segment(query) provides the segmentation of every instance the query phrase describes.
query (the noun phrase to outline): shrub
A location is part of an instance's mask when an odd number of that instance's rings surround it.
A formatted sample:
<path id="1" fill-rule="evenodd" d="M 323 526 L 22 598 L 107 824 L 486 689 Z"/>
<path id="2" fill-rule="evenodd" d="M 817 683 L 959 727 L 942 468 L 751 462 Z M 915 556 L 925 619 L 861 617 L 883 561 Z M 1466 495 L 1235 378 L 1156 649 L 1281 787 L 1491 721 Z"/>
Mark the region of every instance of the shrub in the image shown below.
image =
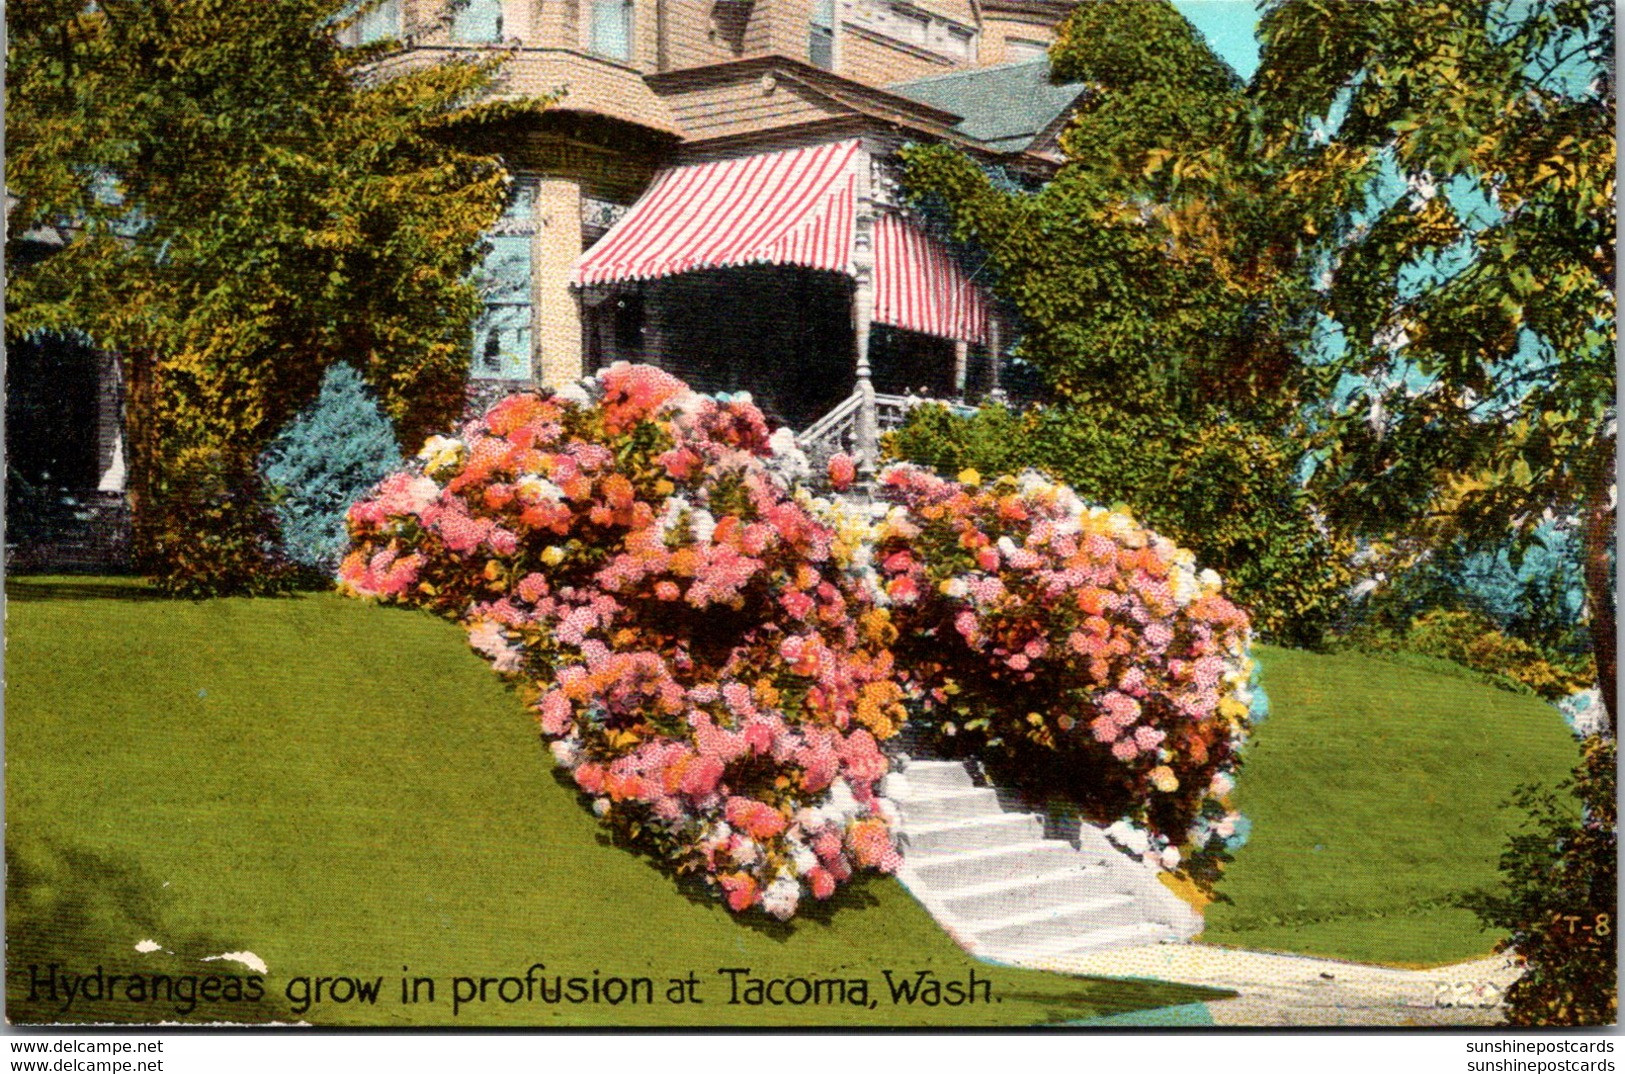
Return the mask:
<path id="1" fill-rule="evenodd" d="M 825 899 L 858 868 L 895 869 L 889 805 L 875 790 L 889 766 L 880 745 L 900 730 L 911 698 L 927 727 L 1083 806 L 1121 845 L 1166 867 L 1219 851 L 1245 828 L 1224 803 L 1253 700 L 1247 616 L 1221 595 L 1218 576 L 1123 513 L 1085 507 L 1069 489 L 1036 478 L 949 482 L 909 466 L 885 471 L 882 504 L 860 510 L 812 497 L 798 486 L 808 467 L 787 431 L 769 435 L 759 411 L 741 399 L 701 397 L 657 369 L 619 365 L 573 389 L 508 397 L 452 437 L 431 437 L 413 466 L 388 477 L 348 514 L 353 547 L 339 569 L 341 588 L 355 595 L 425 607 L 466 624 L 471 645 L 520 686 L 557 760 L 617 834 L 708 884 L 738 912 L 755 906 L 786 919 L 807 895 Z M 847 460 L 835 458 L 831 481 L 851 479 Z"/>
<path id="2" fill-rule="evenodd" d="M 317 399 L 292 419 L 261 455 L 261 471 L 270 496 L 284 554 L 298 565 L 331 576 L 349 545 L 345 521 L 348 508 L 402 462 L 402 454 L 390 424 L 356 370 L 343 362 L 328 368 Z"/>
<path id="3" fill-rule="evenodd" d="M 770 436 L 759 411 L 747 401 L 706 399 L 654 368 L 621 364 L 585 384 L 548 395 L 522 394 L 504 399 L 454 437 L 431 437 L 415 465 L 389 477 L 348 515 L 354 546 L 340 568 L 341 588 L 356 595 L 426 607 L 467 624 L 471 644 L 520 685 L 558 762 L 617 834 L 709 885 L 737 912 L 756 906 L 781 919 L 792 915 L 806 894 L 825 899 L 858 868 L 891 871 L 899 861 L 876 784 L 889 769 L 878 743 L 896 733 L 905 715 L 889 643 L 896 634 L 856 561 L 857 550 L 789 489 L 806 465 L 787 432 Z"/>
<path id="4" fill-rule="evenodd" d="M 1548 650 L 1500 632 L 1489 618 L 1468 611 L 1432 610 L 1414 618 L 1403 631 L 1359 630 L 1350 635 L 1351 644 L 1369 649 L 1410 652 L 1446 660 L 1483 673 L 1503 687 L 1529 690 L 1546 700 L 1558 701 L 1594 685 L 1596 678 L 1589 658 Z"/>
<path id="5" fill-rule="evenodd" d="M 147 483 L 140 498 L 146 507 L 134 517 L 134 543 L 139 550 L 136 567 L 152 578 L 156 588 L 170 595 L 195 599 L 220 595 L 266 595 L 285 592 L 293 586 L 293 573 L 277 551 L 276 523 L 262 493 L 259 475 L 252 462 L 219 449 L 205 446 L 177 448 L 162 475 Z"/>
<path id="6" fill-rule="evenodd" d="M 987 474 L 1018 473 L 1033 466 L 1029 442 L 1039 429 L 1038 411 L 1020 413 L 996 402 L 979 408 L 972 416 L 961 415 L 940 404 L 919 405 L 909 410 L 903 425 L 887 435 L 885 447 L 892 458 L 928 467 L 945 474 L 955 474 L 970 467 Z"/>
<path id="7" fill-rule="evenodd" d="M 1057 406 L 1015 415 L 1000 407 L 985 408 L 971 417 L 959 417 L 940 407 L 917 407 L 887 442 L 891 456 L 951 474 L 967 468 L 986 474 L 1007 474 L 1035 468 L 1097 502 L 1129 504 L 1148 526 L 1195 552 L 1207 566 L 1223 574 L 1232 593 L 1249 608 L 1254 627 L 1264 636 L 1290 645 L 1316 646 L 1340 613 L 1351 578 L 1347 565 L 1352 549 L 1340 546 L 1320 525 L 1296 473 L 1297 460 L 1282 440 L 1231 421 L 1196 427 L 1124 413 L 1105 421 L 1085 409 Z"/>
<path id="8" fill-rule="evenodd" d="M 1514 1025 L 1610 1026 L 1617 1020 L 1617 873 L 1616 744 L 1611 738 L 1593 737 L 1584 743 L 1582 760 L 1566 788 L 1581 807 L 1534 788 L 1522 788 L 1517 800 L 1530 814 L 1525 830 L 1513 836 L 1501 860 L 1504 890 L 1474 899 L 1472 905 L 1486 925 L 1509 932 L 1499 949 L 1515 951 L 1526 970 L 1506 993 L 1507 1020 Z"/>
<path id="9" fill-rule="evenodd" d="M 1070 489 L 1030 474 L 985 484 L 971 471 L 950 482 L 913 466 L 893 466 L 882 474 L 882 493 L 895 507 L 875 525 L 873 556 L 897 610 L 901 657 L 938 741 L 979 755 L 1035 792 L 1061 794 L 1096 822 L 1115 822 L 1119 842 L 1172 868 L 1182 845 L 1199 851 L 1235 835 L 1236 818 L 1222 806 L 1250 720 L 1252 670 L 1248 616 L 1222 595 L 1219 577 L 1210 570 L 1197 571 L 1192 554 L 1140 526 L 1128 514 L 1084 505 Z"/>
<path id="10" fill-rule="evenodd" d="M 1577 535 L 1550 522 L 1537 528 L 1535 541 L 1515 560 L 1508 550 L 1475 550 L 1463 543 L 1430 550 L 1411 563 L 1384 571 L 1381 555 L 1374 556 L 1377 572 L 1367 584 L 1368 594 L 1351 609 L 1350 624 L 1353 632 L 1381 631 L 1404 634 L 1415 618 L 1429 611 L 1467 612 L 1487 622 L 1487 627 L 1552 654 L 1561 664 L 1583 664 L 1591 649 L 1586 620 L 1585 590 Z M 1408 549 L 1393 550 L 1402 556 Z"/>

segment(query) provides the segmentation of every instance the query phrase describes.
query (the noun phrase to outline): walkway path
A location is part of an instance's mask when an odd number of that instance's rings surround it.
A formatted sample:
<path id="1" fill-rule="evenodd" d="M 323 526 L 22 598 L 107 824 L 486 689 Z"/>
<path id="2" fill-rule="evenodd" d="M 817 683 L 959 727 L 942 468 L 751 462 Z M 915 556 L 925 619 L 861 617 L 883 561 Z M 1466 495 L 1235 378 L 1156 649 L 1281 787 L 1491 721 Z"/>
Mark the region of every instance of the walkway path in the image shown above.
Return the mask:
<path id="1" fill-rule="evenodd" d="M 1144 866 L 1113 847 L 1097 827 L 1081 823 L 1067 840 L 1047 833 L 1045 818 L 1007 802 L 995 787 L 978 785 L 962 762 L 905 758 L 888 780 L 886 792 L 900 807 L 905 860 L 898 877 L 963 948 L 994 961 L 1091 976 L 1151 978 L 1238 991 L 1239 997 L 1172 1011 L 1142 1012 L 1147 1024 L 1209 1024 L 1247 1026 L 1321 1026 L 1494 1025 L 1502 1021 L 1500 997 L 1520 972 L 1508 957 L 1489 958 L 1427 970 L 1411 970 L 1179 941 L 1198 933 L 1201 920 Z"/>
<path id="2" fill-rule="evenodd" d="M 1213 1024 L 1240 1026 L 1474 1026 L 1498 1024 L 1503 1020 L 1498 998 L 1520 973 L 1509 958 L 1500 956 L 1425 970 L 1409 970 L 1266 952 L 1215 947 L 1194 943 L 1170 943 L 1121 948 L 1080 955 L 1022 962 L 1031 967 L 1092 976 L 1150 978 L 1222 988 L 1241 993 L 1236 999 L 1209 1002 L 1206 1007 Z"/>

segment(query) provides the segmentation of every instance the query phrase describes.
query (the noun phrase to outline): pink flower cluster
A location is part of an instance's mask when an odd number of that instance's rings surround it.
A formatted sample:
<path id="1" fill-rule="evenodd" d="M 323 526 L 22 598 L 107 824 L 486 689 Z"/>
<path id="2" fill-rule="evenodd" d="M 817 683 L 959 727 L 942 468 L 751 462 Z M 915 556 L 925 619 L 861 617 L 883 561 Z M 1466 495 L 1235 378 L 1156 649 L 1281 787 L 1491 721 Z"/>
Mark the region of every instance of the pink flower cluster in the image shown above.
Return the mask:
<path id="1" fill-rule="evenodd" d="M 1090 773 L 1089 802 L 1101 822 L 1129 819 L 1177 845 L 1196 824 L 1216 777 L 1235 768 L 1239 745 L 1248 730 L 1250 662 L 1248 616 L 1222 596 L 1218 576 L 1195 568 L 1193 557 L 1122 513 L 1087 506 L 1069 489 L 1030 474 L 985 485 L 970 472 L 953 482 L 912 466 L 895 466 L 880 475 L 885 497 L 901 508 L 876 527 L 874 557 L 903 634 L 916 642 L 899 654 L 937 730 L 1035 771 L 1045 755 L 1069 759 L 1058 770 Z"/>
<path id="2" fill-rule="evenodd" d="M 1219 814 L 1250 712 L 1249 621 L 1191 556 L 1121 513 L 1085 506 L 1071 490 L 1036 477 L 946 480 L 905 465 L 882 474 L 882 510 L 853 512 L 796 488 L 807 460 L 746 401 L 706 398 L 652 367 L 617 365 L 580 386 L 507 398 L 451 436 L 430 438 L 412 469 L 391 476 L 349 512 L 353 548 L 340 569 L 340 587 L 353 595 L 429 608 L 466 625 L 470 645 L 521 687 L 555 756 L 606 823 L 707 884 L 735 910 L 791 917 L 806 897 L 825 899 L 859 870 L 893 871 L 900 863 L 879 784 L 889 768 L 882 744 L 902 727 L 908 700 L 939 735 L 1024 771 L 1055 771 L 1096 820 L 1117 825 L 1164 864 Z M 828 470 L 836 488 L 854 481 L 853 461 L 838 455 Z"/>
<path id="3" fill-rule="evenodd" d="M 883 801 L 874 790 L 889 766 L 878 744 L 901 727 L 903 688 L 889 646 L 896 632 L 831 530 L 779 477 L 787 448 L 748 402 L 707 399 L 652 367 L 617 365 L 578 387 L 506 398 L 452 437 L 431 437 L 413 468 L 390 477 L 348 514 L 353 546 L 339 573 L 341 588 L 354 595 L 426 607 L 466 624 L 471 645 L 524 688 L 554 753 L 606 823 L 663 855 L 677 872 L 701 877 L 737 911 L 757 907 L 779 918 L 791 917 L 804 897 L 827 898 L 858 869 L 892 870 L 898 863 Z"/>

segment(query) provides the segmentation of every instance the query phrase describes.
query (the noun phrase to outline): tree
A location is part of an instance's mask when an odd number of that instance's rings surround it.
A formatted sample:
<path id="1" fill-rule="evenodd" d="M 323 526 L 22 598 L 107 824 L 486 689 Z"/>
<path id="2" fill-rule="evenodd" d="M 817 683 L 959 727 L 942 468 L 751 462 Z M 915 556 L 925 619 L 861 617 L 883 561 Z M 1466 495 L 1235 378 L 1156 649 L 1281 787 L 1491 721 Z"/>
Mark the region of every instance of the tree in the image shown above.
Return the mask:
<path id="1" fill-rule="evenodd" d="M 1512 1025 L 1611 1025 L 1617 1021 L 1617 746 L 1613 739 L 1594 737 L 1585 741 L 1581 760 L 1563 789 L 1564 797 L 1538 787 L 1521 787 L 1515 799 L 1527 814 L 1523 828 L 1512 836 L 1500 862 L 1503 881 L 1500 890 L 1479 893 L 1466 902 L 1487 926 L 1507 930 L 1500 949 L 1514 951 L 1526 968 L 1506 994 L 1507 1020 Z"/>
<path id="2" fill-rule="evenodd" d="M 1326 414 L 1327 453 L 1315 479 L 1342 526 L 1379 539 L 1407 533 L 1434 547 L 1456 540 L 1521 553 L 1552 522 L 1579 529 L 1593 652 L 1607 710 L 1617 712 L 1612 561 L 1615 483 L 1615 205 L 1614 7 L 1605 0 L 1453 0 L 1449 2 L 1336 4 L 1275 0 L 1263 14 L 1263 59 L 1252 89 L 1266 152 L 1290 196 L 1319 204 L 1315 239 L 1304 255 L 1316 274 L 1327 370 L 1340 378 Z"/>
<path id="3" fill-rule="evenodd" d="M 1060 142 L 1067 161 L 1056 177 L 1033 195 L 993 181 L 964 156 L 943 147 L 920 147 L 907 153 L 909 187 L 917 197 L 947 206 L 955 238 L 980 248 L 983 273 L 1022 319 L 1021 356 L 1039 367 L 1051 392 L 1071 404 L 1106 407 L 1129 416 L 1190 418 L 1217 411 L 1274 424 L 1293 410 L 1298 388 L 1293 350 L 1299 282 L 1291 273 L 1296 250 L 1281 234 L 1282 213 L 1266 197 L 1272 190 L 1235 136 L 1233 113 L 1242 100 L 1243 84 L 1166 0 L 1093 0 L 1068 17 L 1050 54 L 1054 78 L 1089 86 Z"/>
<path id="4" fill-rule="evenodd" d="M 1191 29 L 1158 0 L 1094 0 L 1070 17 L 1051 56 L 1058 76 L 1088 80 L 1093 91 L 1062 140 L 1069 163 L 1037 198 L 999 191 L 965 160 L 936 150 L 915 153 L 915 187 L 949 205 L 956 235 L 985 247 L 991 276 L 1028 327 L 1022 348 L 1061 398 L 1126 436 L 1126 450 L 1234 421 L 1246 423 L 1314 464 L 1310 501 L 1337 538 L 1416 555 L 1445 547 L 1509 549 L 1515 561 L 1555 524 L 1580 534 L 1593 651 L 1609 712 L 1614 710 L 1614 186 L 1613 6 L 1599 0 L 1320 3 L 1315 0 L 1271 0 L 1263 16 L 1261 67 L 1246 89 L 1226 80 Z M 1204 553 L 1201 532 L 1179 535 Z"/>
<path id="5" fill-rule="evenodd" d="M 1317 387 L 1301 356 L 1311 343 L 1316 296 L 1300 259 L 1313 207 L 1305 198 L 1285 196 L 1273 165 L 1260 159 L 1244 84 L 1166 0 L 1096 0 L 1079 6 L 1063 25 L 1050 55 L 1054 76 L 1089 86 L 1061 141 L 1067 161 L 1050 183 L 1032 193 L 1000 183 L 963 155 L 938 146 L 908 152 L 908 187 L 921 204 L 945 208 L 952 237 L 976 248 L 979 270 L 1016 314 L 1022 333 L 1017 355 L 1041 372 L 1051 407 L 1018 441 L 1017 462 L 1047 469 L 1096 501 L 1128 503 L 1151 526 L 1193 549 L 1204 564 L 1219 569 L 1268 635 L 1313 644 L 1333 615 L 1346 582 L 1341 553 L 1321 525 L 1296 476 L 1306 431 L 1300 415 Z M 907 434 L 897 442 L 905 451 L 933 450 Z M 976 466 L 982 459 L 959 453 L 954 462 Z"/>
<path id="6" fill-rule="evenodd" d="M 404 462 L 392 429 L 354 368 L 342 362 L 329 367 L 316 400 L 298 413 L 270 442 L 261 457 L 261 471 L 272 498 L 282 548 L 288 559 L 320 577 L 332 578 L 350 542 L 346 521 L 348 508 Z"/>
<path id="7" fill-rule="evenodd" d="M 255 460 L 268 438 L 316 394 L 324 369 L 341 358 L 358 366 L 407 444 L 454 418 L 462 410 L 468 330 L 479 303 L 470 279 L 483 233 L 499 214 L 507 178 L 498 160 L 459 149 L 453 131 L 490 113 L 476 102 L 491 73 L 490 64 L 446 63 L 386 78 L 367 74 L 390 46 L 341 48 L 332 32 L 350 13 L 342 0 L 23 0 L 8 7 L 7 103 L 10 234 L 53 227 L 67 239 L 59 253 L 15 271 L 7 295 L 7 336 L 72 328 L 119 356 L 125 387 L 129 480 L 138 564 L 170 590 L 199 593 L 255 590 L 273 584 L 272 547 Z"/>

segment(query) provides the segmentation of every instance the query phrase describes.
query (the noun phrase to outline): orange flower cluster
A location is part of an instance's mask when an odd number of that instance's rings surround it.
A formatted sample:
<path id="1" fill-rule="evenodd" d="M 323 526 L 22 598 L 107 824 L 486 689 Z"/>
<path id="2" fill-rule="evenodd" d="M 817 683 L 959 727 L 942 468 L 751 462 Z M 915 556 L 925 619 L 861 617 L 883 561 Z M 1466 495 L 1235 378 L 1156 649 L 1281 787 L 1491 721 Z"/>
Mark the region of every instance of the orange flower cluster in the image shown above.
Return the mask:
<path id="1" fill-rule="evenodd" d="M 901 727 L 903 688 L 888 646 L 893 632 L 860 573 L 835 549 L 835 533 L 792 490 L 780 470 L 802 465 L 792 444 L 770 435 L 759 411 L 744 400 L 704 398 L 652 367 L 619 365 L 583 385 L 550 394 L 510 396 L 452 437 L 431 438 L 413 469 L 392 476 L 349 513 L 353 548 L 340 571 L 341 585 L 353 594 L 426 607 L 465 623 L 471 644 L 527 689 L 552 751 L 606 822 L 717 889 L 736 911 L 756 907 L 781 918 L 793 915 L 802 897 L 826 898 L 858 869 L 892 869 L 898 861 L 876 786 L 889 767 L 878 745 Z"/>

